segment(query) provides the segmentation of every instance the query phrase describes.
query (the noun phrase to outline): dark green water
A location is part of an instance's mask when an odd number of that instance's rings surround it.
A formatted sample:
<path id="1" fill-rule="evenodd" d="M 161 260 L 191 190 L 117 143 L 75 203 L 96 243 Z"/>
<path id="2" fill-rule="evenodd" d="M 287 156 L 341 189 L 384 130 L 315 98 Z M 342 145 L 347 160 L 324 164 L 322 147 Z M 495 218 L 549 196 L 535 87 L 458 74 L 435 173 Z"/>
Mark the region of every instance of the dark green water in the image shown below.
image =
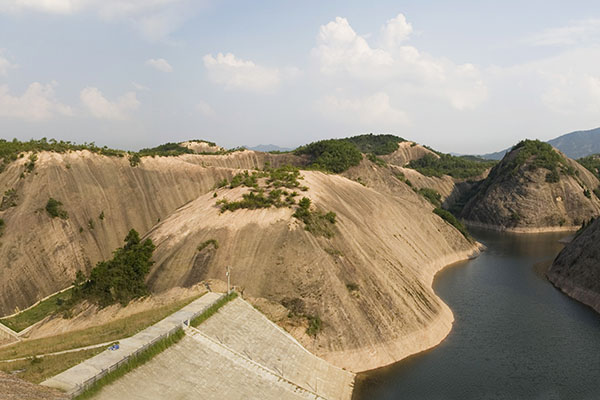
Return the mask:
<path id="1" fill-rule="evenodd" d="M 476 260 L 460 263 L 439 273 L 434 281 L 434 290 L 453 310 L 455 322 L 450 334 L 439 346 L 388 367 L 367 373 L 357 381 L 355 395 L 356 399 L 481 400 L 571 400 L 600 400 L 600 315 L 591 309 L 565 296 L 533 270 L 534 264 L 553 258 L 563 247 L 556 241 L 565 235 L 555 234 L 531 235 L 514 235 L 475 230 L 475 237 L 489 248 Z"/>

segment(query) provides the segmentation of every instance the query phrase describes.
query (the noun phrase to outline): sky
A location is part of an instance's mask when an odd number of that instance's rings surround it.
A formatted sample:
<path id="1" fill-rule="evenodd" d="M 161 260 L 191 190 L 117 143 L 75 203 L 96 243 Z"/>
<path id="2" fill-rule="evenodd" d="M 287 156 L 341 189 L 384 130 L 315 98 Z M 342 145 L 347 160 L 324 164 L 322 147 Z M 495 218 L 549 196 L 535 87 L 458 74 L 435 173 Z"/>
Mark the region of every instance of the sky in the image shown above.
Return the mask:
<path id="1" fill-rule="evenodd" d="M 600 127 L 600 4 L 596 1 L 372 1 L 316 1 L 120 0 L 0 0 L 0 138 L 25 140 L 46 137 L 131 150 L 189 139 L 206 139 L 227 147 L 273 144 L 289 148 L 321 139 L 343 137 L 364 133 L 390 133 L 448 152 L 479 154 L 505 149 L 524 138 L 551 139 L 564 133 Z"/>

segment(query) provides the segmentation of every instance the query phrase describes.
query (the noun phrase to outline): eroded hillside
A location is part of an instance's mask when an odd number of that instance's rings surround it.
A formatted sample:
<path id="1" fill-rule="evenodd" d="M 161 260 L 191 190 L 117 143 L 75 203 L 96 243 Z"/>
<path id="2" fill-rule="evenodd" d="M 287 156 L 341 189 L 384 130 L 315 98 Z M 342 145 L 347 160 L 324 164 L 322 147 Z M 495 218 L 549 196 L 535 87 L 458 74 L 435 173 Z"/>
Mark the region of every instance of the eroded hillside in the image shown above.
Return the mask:
<path id="1" fill-rule="evenodd" d="M 523 141 L 513 148 L 498 165 L 494 167 L 487 178 L 478 186 L 477 191 L 462 211 L 462 217 L 471 224 L 495 229 L 525 232 L 560 230 L 576 230 L 583 222 L 600 213 L 600 200 L 597 196 L 599 181 L 586 169 L 573 160 L 569 159 L 549 145 L 538 141 Z"/>
<path id="2" fill-rule="evenodd" d="M 9 164 L 0 176 L 0 188 L 4 194 L 0 210 L 0 217 L 3 221 L 0 251 L 0 315 L 12 314 L 17 307 L 21 309 L 50 294 L 71 284 L 78 269 L 87 272 L 100 260 L 109 258 L 113 250 L 119 246 L 124 235 L 132 228 L 144 233 L 179 207 L 210 191 L 219 181 L 232 175 L 232 168 L 254 168 L 268 161 L 274 165 L 290 161 L 289 157 L 244 151 L 218 156 L 183 155 L 176 157 L 143 157 L 136 167 L 125 157 L 109 157 L 84 150 L 64 153 L 40 152 L 30 168 L 29 153 Z M 64 218 L 51 216 L 46 209 L 50 197 L 59 202 L 58 211 L 64 211 Z"/>
<path id="3" fill-rule="evenodd" d="M 600 312 L 600 218 L 592 223 L 572 240 L 559 254 L 547 272 L 547 276 L 553 284 L 568 295 Z"/>
<path id="4" fill-rule="evenodd" d="M 233 282 L 248 296 L 262 298 L 287 306 L 289 318 L 279 321 L 315 353 L 337 365 L 358 371 L 385 365 L 438 343 L 449 332 L 453 319 L 450 310 L 432 291 L 431 284 L 435 272 L 446 265 L 472 255 L 478 248 L 433 212 L 433 206 L 403 183 L 394 195 L 383 193 L 340 176 L 304 171 L 301 182 L 309 189 L 298 194 L 311 199 L 311 210 L 333 211 L 336 215 L 333 237 L 316 235 L 304 229 L 304 223 L 293 217 L 294 207 L 247 209 L 221 212 L 217 200 L 235 201 L 249 191 L 247 187 L 223 188 L 201 196 L 162 221 L 148 235 L 157 246 L 154 266 L 149 277 L 151 287 L 158 291 L 177 285 L 190 285 L 207 278 L 224 278 L 226 265 L 231 266 Z M 313 338 L 306 333 L 307 324 L 318 317 L 322 324 L 322 331 Z M 202 245 L 213 240 L 219 245 Z"/>

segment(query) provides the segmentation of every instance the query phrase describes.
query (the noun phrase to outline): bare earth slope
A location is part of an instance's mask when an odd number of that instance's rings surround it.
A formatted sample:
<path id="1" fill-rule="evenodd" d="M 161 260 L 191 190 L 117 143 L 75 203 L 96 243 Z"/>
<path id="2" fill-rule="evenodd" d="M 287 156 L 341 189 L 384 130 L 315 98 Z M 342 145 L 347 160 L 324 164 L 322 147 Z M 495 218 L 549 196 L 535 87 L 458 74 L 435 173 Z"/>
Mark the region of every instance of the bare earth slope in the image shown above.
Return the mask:
<path id="1" fill-rule="evenodd" d="M 565 157 L 565 168 L 571 168 L 572 174 L 560 173 L 559 182 L 547 182 L 548 169 L 542 168 L 532 168 L 532 159 L 514 169 L 512 163 L 518 155 L 518 150 L 513 150 L 497 165 L 492 170 L 480 187 L 479 192 L 465 205 L 461 216 L 470 224 L 500 230 L 519 232 L 534 232 L 568 230 L 576 230 L 583 222 L 600 213 L 600 201 L 593 191 L 600 183 L 589 171 L 574 161 Z"/>
<path id="2" fill-rule="evenodd" d="M 548 279 L 557 287 L 571 297 L 581 302 L 590 306 L 600 313 L 600 220 L 597 220 L 587 228 L 561 251 L 547 272 Z"/>
<path id="3" fill-rule="evenodd" d="M 305 326 L 288 327 L 307 349 L 337 365 L 357 372 L 385 365 L 439 343 L 450 330 L 453 319 L 451 311 L 431 290 L 433 275 L 443 266 L 468 257 L 478 248 L 432 212 L 432 206 L 404 183 L 394 196 L 382 193 L 340 176 L 313 172 L 303 172 L 304 183 L 310 189 L 304 194 L 312 199 L 317 208 L 337 213 L 336 234 L 333 238 L 317 237 L 304 230 L 289 208 L 248 210 L 220 213 L 211 192 L 191 202 L 157 225 L 148 235 L 156 245 L 155 264 L 149 276 L 150 286 L 157 291 L 180 285 L 186 286 L 207 278 L 224 278 L 225 265 L 232 265 L 232 281 L 249 296 L 266 298 L 270 301 L 297 304 L 289 311 L 321 317 L 324 330 L 314 339 L 305 334 Z M 235 189 L 219 189 L 218 198 L 237 199 L 246 189 L 239 187 Z M 219 249 L 208 247 L 199 252 L 197 246 L 208 239 L 218 239 Z"/>
<path id="4" fill-rule="evenodd" d="M 18 306 L 21 310 L 47 295 L 70 285 L 77 270 L 89 271 L 97 261 L 108 258 L 132 227 L 143 234 L 159 221 L 184 204 L 211 190 L 218 181 L 233 174 L 231 168 L 254 168 L 268 161 L 277 166 L 283 157 L 249 151 L 237 152 L 227 155 L 213 156 L 186 155 L 178 157 L 144 157 L 138 167 L 132 167 L 126 158 L 102 156 L 85 151 L 62 153 L 40 152 L 32 173 L 24 173 L 27 156 L 12 163 L 0 175 L 0 194 L 14 188 L 17 198 L 5 200 L 0 215 L 6 225 L 0 240 L 0 315 L 12 314 Z M 60 200 L 69 219 L 51 218 L 44 209 L 50 197 Z M 8 206 L 11 201 L 15 203 L 14 207 Z"/>
<path id="5" fill-rule="evenodd" d="M 4 373 L 0 371 L 0 399 L 5 400 L 66 400 L 68 397 L 61 393 L 60 391 L 43 386 L 30 383 Z"/>

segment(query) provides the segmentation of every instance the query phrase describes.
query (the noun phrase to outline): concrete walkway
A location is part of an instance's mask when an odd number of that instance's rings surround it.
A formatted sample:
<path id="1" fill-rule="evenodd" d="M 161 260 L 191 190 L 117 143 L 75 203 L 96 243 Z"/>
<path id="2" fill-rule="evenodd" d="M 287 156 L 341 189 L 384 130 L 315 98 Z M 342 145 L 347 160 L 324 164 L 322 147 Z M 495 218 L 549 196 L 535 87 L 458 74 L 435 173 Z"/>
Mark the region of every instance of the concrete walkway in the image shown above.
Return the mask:
<path id="1" fill-rule="evenodd" d="M 192 319 L 200 314 L 221 298 L 223 294 L 210 292 L 206 294 L 173 314 L 133 336 L 120 341 L 119 350 L 107 350 L 90 359 L 83 362 L 43 382 L 42 385 L 60 389 L 71 395 L 78 394 L 89 384 L 113 370 L 119 365 L 127 360 L 137 352 L 149 346 L 179 327 L 183 326 L 184 322 Z"/>
<path id="2" fill-rule="evenodd" d="M 186 337 L 149 361 L 105 387 L 94 396 L 94 400 L 148 400 L 152 399 L 205 400 L 243 399 L 248 400 L 304 400 L 309 399 L 350 400 L 353 392 L 354 374 L 336 367 L 310 353 L 291 336 L 239 297 L 225 305 L 216 313 L 197 327 L 185 329 Z"/>

